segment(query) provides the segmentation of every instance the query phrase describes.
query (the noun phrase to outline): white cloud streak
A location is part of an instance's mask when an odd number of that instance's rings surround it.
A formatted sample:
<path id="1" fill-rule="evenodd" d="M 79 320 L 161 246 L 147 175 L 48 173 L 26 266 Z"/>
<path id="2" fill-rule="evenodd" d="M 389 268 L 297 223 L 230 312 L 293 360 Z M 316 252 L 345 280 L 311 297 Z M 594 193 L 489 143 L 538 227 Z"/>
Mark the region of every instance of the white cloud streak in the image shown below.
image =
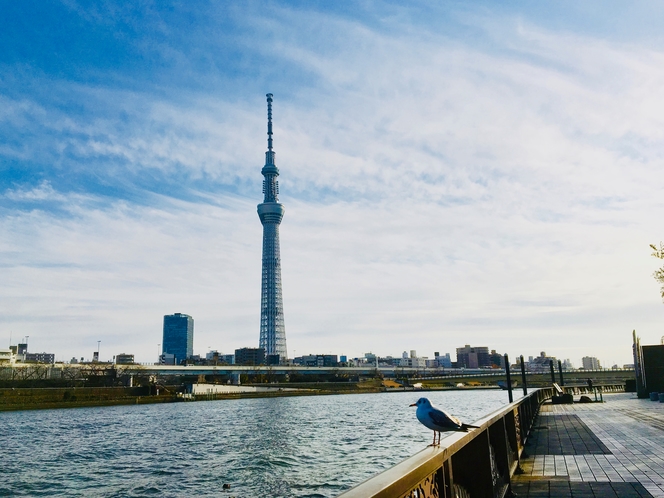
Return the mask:
<path id="1" fill-rule="evenodd" d="M 470 19 L 492 39 L 492 49 L 411 26 L 381 31 L 355 20 L 284 9 L 269 19 L 252 17 L 252 29 L 266 31 L 275 43 L 263 45 L 248 32 L 239 39 L 251 49 L 312 75 L 312 82 L 275 101 L 276 148 L 286 214 L 281 231 L 286 328 L 290 351 L 358 355 L 367 351 L 395 355 L 410 348 L 429 355 L 471 343 L 526 356 L 544 351 L 579 363 L 581 356 L 594 355 L 609 363 L 630 361 L 629 334 L 634 327 L 652 342 L 662 315 L 647 244 L 661 239 L 662 142 L 662 52 L 576 34 L 552 32 L 522 20 Z M 5 192 L 2 251 L 7 279 L 2 295 L 9 308 L 1 326 L 21 335 L 44 336 L 44 348 L 63 354 L 75 343 L 78 357 L 99 339 L 148 361 L 160 340 L 161 315 L 181 310 L 196 318 L 196 350 L 202 353 L 207 346 L 227 351 L 257 342 L 261 230 L 254 208 L 260 200 L 260 165 L 265 136 L 263 110 L 254 100 L 228 101 L 204 92 L 164 99 L 139 92 L 59 83 L 58 91 L 76 91 L 101 112 L 73 116 L 48 104 L 4 97 L 2 121 L 23 130 L 30 144 L 3 145 L 2 154 L 20 159 L 111 164 L 108 175 L 184 172 L 192 178 L 208 178 L 222 193 L 200 192 L 199 200 L 179 201 L 150 193 L 141 205 L 56 191 L 48 182 L 31 189 L 15 186 Z M 58 202 L 63 210 L 25 209 L 25 203 Z M 224 185 L 244 182 L 239 196 L 226 194 Z"/>

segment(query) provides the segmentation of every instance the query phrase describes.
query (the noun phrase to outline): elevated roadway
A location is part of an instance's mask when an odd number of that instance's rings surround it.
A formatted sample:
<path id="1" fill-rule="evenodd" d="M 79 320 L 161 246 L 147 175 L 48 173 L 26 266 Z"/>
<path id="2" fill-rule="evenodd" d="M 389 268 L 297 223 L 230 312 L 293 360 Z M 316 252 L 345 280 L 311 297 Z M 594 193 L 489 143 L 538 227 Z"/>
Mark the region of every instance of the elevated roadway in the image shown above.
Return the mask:
<path id="1" fill-rule="evenodd" d="M 7 378 L 12 370 L 16 373 L 24 369 L 39 371 L 48 370 L 50 378 L 58 377 L 58 373 L 70 372 L 98 374 L 105 370 L 115 369 L 118 375 L 156 375 L 160 376 L 177 375 L 235 375 L 239 374 L 252 375 L 282 375 L 289 374 L 355 376 L 380 376 L 392 378 L 402 378 L 406 377 L 459 382 L 495 382 L 506 379 L 504 370 L 468 369 L 429 369 L 402 367 L 366 365 L 357 367 L 314 367 L 289 365 L 267 366 L 263 365 L 253 366 L 229 365 L 177 365 L 148 365 L 144 364 L 118 365 L 107 363 L 62 364 L 58 363 L 52 365 L 29 363 L 17 363 L 10 366 L 6 365 L 0 366 L 1 377 Z M 615 380 L 635 377 L 633 369 L 596 370 L 595 371 L 573 370 L 564 372 L 565 381 L 583 382 L 588 378 L 599 380 Z M 527 379 L 550 381 L 550 372 L 527 372 Z M 512 379 L 520 383 L 521 376 L 520 371 L 511 370 Z"/>

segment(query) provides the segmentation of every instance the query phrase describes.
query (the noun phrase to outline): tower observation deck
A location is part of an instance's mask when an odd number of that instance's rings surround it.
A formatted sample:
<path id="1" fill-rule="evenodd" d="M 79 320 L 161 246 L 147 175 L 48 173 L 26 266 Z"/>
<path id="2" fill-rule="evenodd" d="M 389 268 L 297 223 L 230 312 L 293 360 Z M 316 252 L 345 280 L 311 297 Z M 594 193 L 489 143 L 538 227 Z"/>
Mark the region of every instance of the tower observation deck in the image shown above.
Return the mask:
<path id="1" fill-rule="evenodd" d="M 272 94 L 267 94 L 268 124 L 267 132 L 268 138 L 268 149 L 266 153 L 266 162 L 261 172 L 264 177 L 263 186 L 264 201 L 257 206 L 258 214 L 263 227 L 262 272 L 261 305 L 260 340 L 259 346 L 265 349 L 265 355 L 280 355 L 280 360 L 287 360 L 287 352 L 284 319 L 282 295 L 279 229 L 285 210 L 282 204 L 278 202 L 279 187 L 277 179 L 279 171 L 275 163 L 275 154 L 273 150 L 272 127 Z"/>

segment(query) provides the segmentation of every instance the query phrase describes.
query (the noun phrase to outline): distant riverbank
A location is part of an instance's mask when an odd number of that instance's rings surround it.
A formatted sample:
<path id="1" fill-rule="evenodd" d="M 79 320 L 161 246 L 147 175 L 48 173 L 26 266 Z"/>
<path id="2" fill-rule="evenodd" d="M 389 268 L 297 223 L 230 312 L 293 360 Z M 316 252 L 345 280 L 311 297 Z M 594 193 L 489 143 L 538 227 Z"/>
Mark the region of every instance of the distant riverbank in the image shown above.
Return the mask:
<path id="1" fill-rule="evenodd" d="M 151 393 L 150 388 L 104 387 L 74 387 L 70 388 L 8 388 L 0 389 L 0 411 L 8 411 L 99 406 L 156 403 L 169 403 L 177 400 L 176 394 L 172 392 Z"/>
<path id="2" fill-rule="evenodd" d="M 6 388 L 0 389 L 0 411 L 12 411 L 103 406 L 185 402 L 228 399 L 255 398 L 294 396 L 307 396 L 325 394 L 363 393 L 380 392 L 373 385 L 359 386 L 350 386 L 346 389 L 336 389 L 321 385 L 316 388 L 302 388 L 294 390 L 289 386 L 289 391 L 281 390 L 277 387 L 269 391 L 263 392 L 220 393 L 208 395 L 183 396 L 182 386 L 116 387 L 82 387 L 60 388 Z"/>
<path id="3" fill-rule="evenodd" d="M 0 388 L 0 411 L 11 411 L 126 405 L 140 405 L 156 403 L 168 403 L 230 399 L 281 397 L 372 393 L 389 392 L 446 390 L 497 389 L 497 386 L 474 386 L 460 387 L 441 386 L 419 389 L 411 387 L 385 387 L 378 379 L 356 383 L 302 383 L 271 385 L 270 391 L 233 393 L 220 393 L 192 396 L 182 396 L 182 386 L 110 387 L 68 387 L 46 388 Z"/>

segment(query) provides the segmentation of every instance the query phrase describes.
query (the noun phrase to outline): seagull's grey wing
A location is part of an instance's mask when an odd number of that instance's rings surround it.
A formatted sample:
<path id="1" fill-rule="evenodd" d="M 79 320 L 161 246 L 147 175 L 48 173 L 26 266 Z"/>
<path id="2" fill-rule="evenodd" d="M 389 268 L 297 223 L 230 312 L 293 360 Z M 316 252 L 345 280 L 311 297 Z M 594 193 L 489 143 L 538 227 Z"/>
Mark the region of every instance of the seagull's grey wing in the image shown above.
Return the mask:
<path id="1" fill-rule="evenodd" d="M 441 427 L 452 429 L 457 429 L 461 427 L 462 423 L 455 417 L 444 412 L 444 411 L 435 408 L 429 411 L 429 415 L 432 421 L 437 425 Z"/>

